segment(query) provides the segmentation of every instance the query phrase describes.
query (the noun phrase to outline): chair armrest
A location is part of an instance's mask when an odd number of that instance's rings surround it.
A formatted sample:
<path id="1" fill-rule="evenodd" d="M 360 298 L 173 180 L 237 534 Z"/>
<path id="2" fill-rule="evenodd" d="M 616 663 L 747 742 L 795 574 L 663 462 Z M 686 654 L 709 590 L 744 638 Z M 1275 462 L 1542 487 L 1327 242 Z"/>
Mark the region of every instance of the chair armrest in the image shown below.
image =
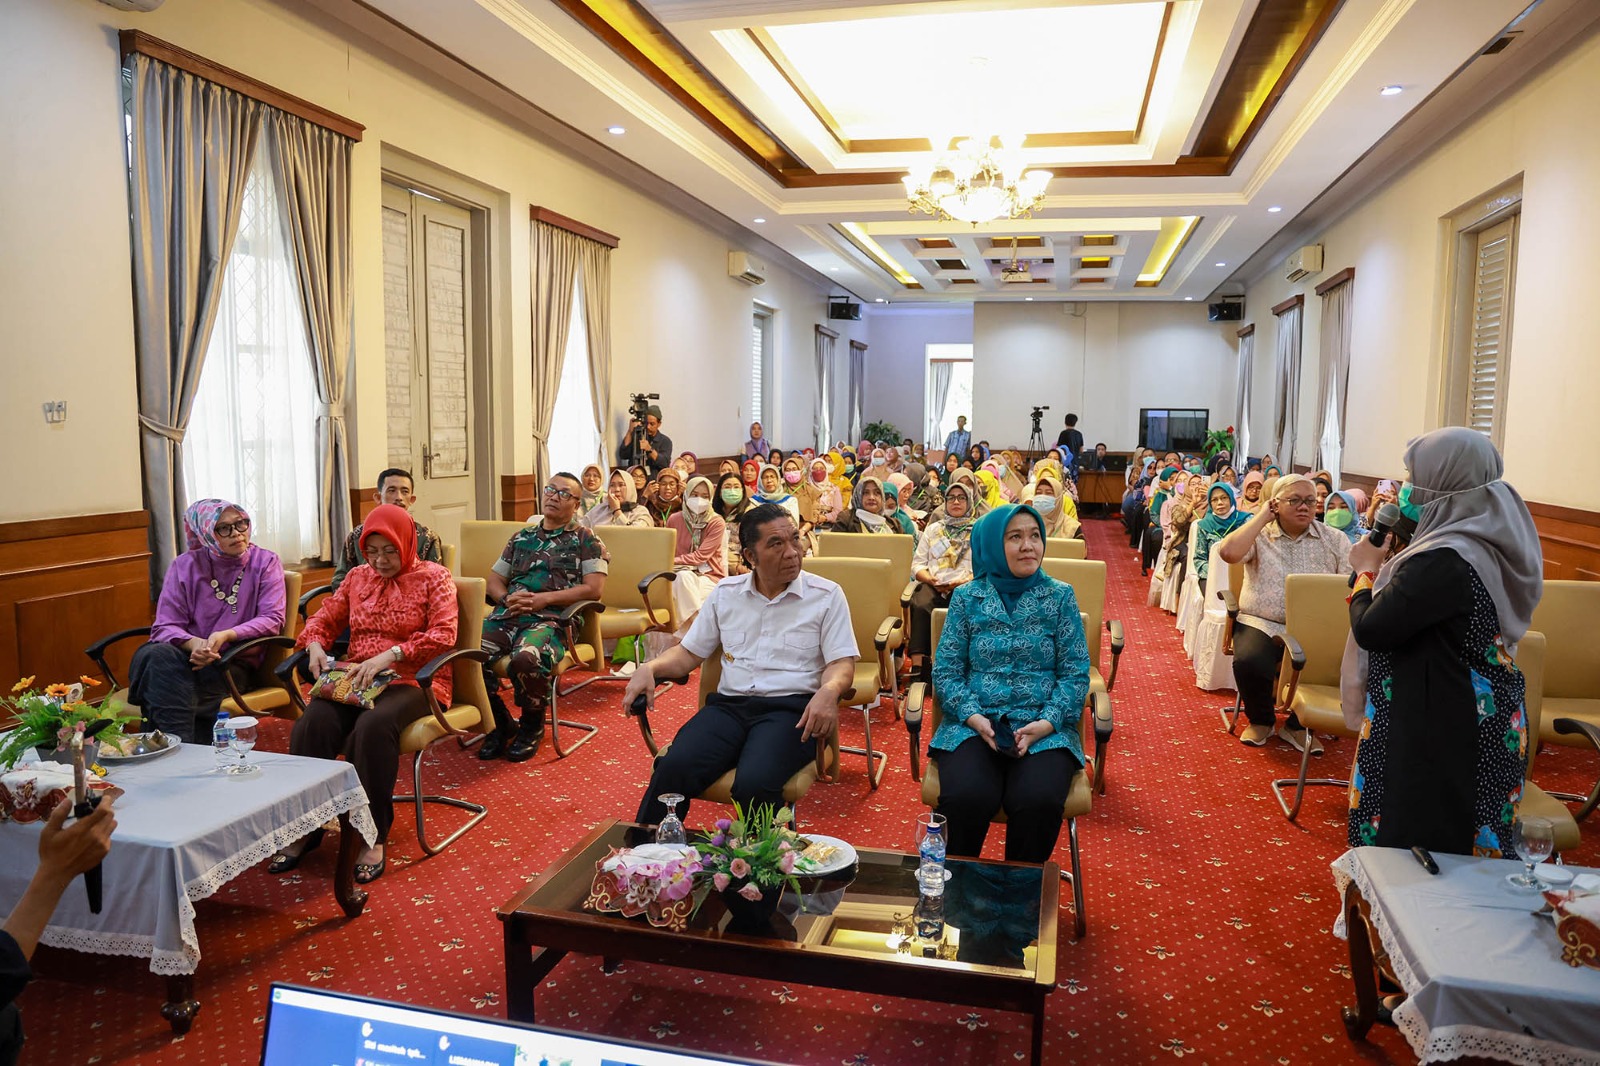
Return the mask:
<path id="1" fill-rule="evenodd" d="M 916 590 L 919 583 L 914 577 L 904 587 L 900 596 L 900 601 L 902 609 L 909 608 L 911 599 Z"/>
<path id="2" fill-rule="evenodd" d="M 656 582 L 662 580 L 675 581 L 676 572 L 671 569 L 652 573 L 647 575 L 639 581 L 638 588 L 644 607 L 647 619 L 652 629 L 658 629 L 655 620 L 655 611 L 651 603 L 650 591 Z"/>
<path id="3" fill-rule="evenodd" d="M 649 711 L 648 702 L 644 697 L 636 697 L 634 703 L 625 707 L 625 712 L 636 719 L 644 742 L 653 759 L 658 755 L 660 749 L 650 726 L 648 716 Z M 684 683 L 687 679 L 677 679 L 675 683 Z"/>
<path id="4" fill-rule="evenodd" d="M 1090 698 L 1094 737 L 1094 774 L 1092 784 L 1095 792 L 1100 795 L 1105 795 L 1104 775 L 1106 762 L 1109 754 L 1108 750 L 1113 731 L 1113 718 L 1112 705 L 1109 695 L 1104 692 L 1094 692 Z"/>
<path id="5" fill-rule="evenodd" d="M 455 728 L 447 719 L 444 708 L 440 706 L 432 682 L 438 671 L 459 659 L 468 659 L 484 665 L 491 660 L 491 653 L 475 648 L 462 648 L 444 652 L 427 663 L 416 673 L 416 680 L 425 697 L 428 708 L 440 726 L 446 733 L 459 737 L 470 736 L 469 731 Z M 480 721 L 483 712 L 480 707 Z"/>
<path id="6" fill-rule="evenodd" d="M 300 649 L 289 656 L 274 669 L 274 673 L 285 689 L 299 713 L 303 714 L 306 708 L 304 696 L 300 689 L 300 679 L 311 680 L 306 668 L 309 658 L 309 650 Z"/>
<path id="7" fill-rule="evenodd" d="M 1557 718 L 1552 721 L 1552 727 L 1557 734 L 1566 735 L 1579 735 L 1585 738 L 1596 751 L 1600 751 L 1600 728 L 1589 722 L 1570 718 Z M 1600 780 L 1597 780 L 1587 799 L 1575 814 L 1575 820 L 1582 821 L 1600 804 Z M 1537 743 L 1537 738 L 1531 738 L 1530 743 Z"/>
<path id="8" fill-rule="evenodd" d="M 927 682 L 918 681 L 912 683 L 907 689 L 904 707 L 904 719 L 909 737 L 911 766 L 914 780 L 920 782 L 922 778 L 921 753 L 921 728 L 927 699 L 929 695 Z"/>
<path id="9" fill-rule="evenodd" d="M 591 616 L 604 612 L 605 606 L 601 601 L 589 599 L 578 601 L 569 605 L 560 612 L 557 620 L 562 629 L 566 642 L 568 653 L 586 669 L 595 672 L 602 672 L 599 668 L 603 652 L 599 646 L 594 647 L 595 660 L 591 663 L 582 663 L 574 651 L 579 643 L 579 631 Z"/>
<path id="10" fill-rule="evenodd" d="M 296 643 L 294 639 L 279 634 L 256 638 L 235 644 L 218 661 L 219 666 L 226 668 L 243 656 L 255 651 L 270 647 L 284 648 L 292 651 Z M 245 699 L 232 672 L 224 669 L 223 673 L 224 681 L 230 697 L 243 714 L 252 714 L 253 710 Z"/>
<path id="11" fill-rule="evenodd" d="M 298 601 L 298 615 L 303 620 L 310 616 L 310 605 L 315 598 L 333 593 L 333 587 L 330 583 L 310 589 L 301 596 Z"/>
<path id="12" fill-rule="evenodd" d="M 1123 626 L 1120 620 L 1106 620 L 1104 624 L 1110 635 L 1112 659 L 1111 669 L 1106 681 L 1106 687 L 1107 693 L 1113 688 L 1117 675 L 1121 655 L 1125 646 L 1125 635 Z"/>
<path id="13" fill-rule="evenodd" d="M 889 616 L 882 621 L 874 637 L 874 646 L 880 654 L 884 651 L 892 634 L 902 627 L 902 619 L 897 616 Z"/>
<path id="14" fill-rule="evenodd" d="M 112 690 L 122 687 L 106 661 L 105 653 L 110 646 L 123 640 L 138 636 L 148 637 L 153 630 L 148 625 L 121 630 L 105 637 L 86 648 L 85 653 L 99 667 L 106 677 Z"/>
<path id="15" fill-rule="evenodd" d="M 1273 638 L 1275 643 L 1281 647 L 1290 667 L 1290 677 L 1279 710 L 1284 710 L 1290 707 L 1297 690 L 1300 676 L 1306 664 L 1306 655 L 1301 645 L 1292 634 L 1285 633 L 1280 637 Z"/>

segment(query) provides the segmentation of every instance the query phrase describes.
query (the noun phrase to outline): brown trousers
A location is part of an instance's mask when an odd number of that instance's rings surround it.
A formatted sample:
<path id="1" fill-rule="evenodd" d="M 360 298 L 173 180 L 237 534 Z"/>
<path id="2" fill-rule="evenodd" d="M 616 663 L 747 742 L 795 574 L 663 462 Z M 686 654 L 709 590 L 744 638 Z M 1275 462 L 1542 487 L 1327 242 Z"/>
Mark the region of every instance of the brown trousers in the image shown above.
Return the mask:
<path id="1" fill-rule="evenodd" d="M 343 755 L 354 768 L 368 797 L 380 844 L 386 840 L 394 818 L 393 794 L 398 771 L 400 733 L 408 724 L 430 713 L 423 692 L 414 684 L 392 684 L 376 697 L 372 710 L 321 699 L 312 699 L 303 715 L 293 725 L 289 746 L 290 754 L 329 759 Z"/>

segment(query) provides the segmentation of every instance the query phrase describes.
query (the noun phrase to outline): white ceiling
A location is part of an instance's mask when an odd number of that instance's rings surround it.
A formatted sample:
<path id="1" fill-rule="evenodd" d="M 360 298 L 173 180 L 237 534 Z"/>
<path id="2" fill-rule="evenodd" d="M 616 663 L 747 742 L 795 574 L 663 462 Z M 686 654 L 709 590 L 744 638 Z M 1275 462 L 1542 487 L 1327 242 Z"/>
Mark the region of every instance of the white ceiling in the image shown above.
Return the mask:
<path id="1" fill-rule="evenodd" d="M 647 8 L 676 42 L 805 167 L 839 184 L 788 188 L 551 0 L 365 0 L 366 4 L 576 130 L 655 174 L 862 297 L 889 301 L 1053 299 L 1204 299 L 1519 16 L 1529 0 L 1347 0 L 1229 174 L 1071 177 L 1074 168 L 1128 164 L 1163 167 L 1190 150 L 1256 7 L 1254 0 L 1179 0 L 1171 6 L 1159 55 L 1152 34 L 1167 4 L 1111 0 L 958 0 L 856 4 L 818 0 L 647 0 Z M 900 184 L 858 184 L 837 175 L 904 170 L 929 156 L 905 139 L 947 140 L 975 129 L 1062 135 L 1025 149 L 1029 162 L 1058 170 L 1034 220 L 973 228 L 909 215 Z M 1156 286 L 1136 287 L 1161 231 L 1188 216 L 1199 219 Z M 1028 284 L 1000 281 L 1012 235 L 1037 237 Z M 1073 255 L 1097 253 L 1077 239 L 1095 234 L 1115 237 L 1111 266 L 1079 267 Z M 1142 108 L 1145 122 L 1134 136 L 1128 118 Z M 786 73 L 763 52 L 775 42 Z M 956 246 L 929 250 L 921 242 L 942 238 Z M 1379 95 L 1387 84 L 1404 88 L 1398 96 Z"/>

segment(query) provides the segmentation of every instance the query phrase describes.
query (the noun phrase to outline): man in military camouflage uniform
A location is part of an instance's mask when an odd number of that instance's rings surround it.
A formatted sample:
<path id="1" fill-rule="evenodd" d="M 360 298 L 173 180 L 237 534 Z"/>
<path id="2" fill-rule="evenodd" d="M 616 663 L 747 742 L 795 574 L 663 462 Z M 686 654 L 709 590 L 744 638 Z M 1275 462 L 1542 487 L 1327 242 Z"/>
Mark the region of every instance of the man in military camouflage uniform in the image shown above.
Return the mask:
<path id="1" fill-rule="evenodd" d="M 496 727 L 480 747 L 479 758 L 492 760 L 504 752 L 508 761 L 519 762 L 533 757 L 542 741 L 554 670 L 567 652 L 556 618 L 565 607 L 585 599 L 600 599 L 608 566 L 604 546 L 593 531 L 575 521 L 583 488 L 577 476 L 564 472 L 553 475 L 543 489 L 541 521 L 531 521 L 513 536 L 487 579 L 488 596 L 497 606 L 483 625 L 482 649 L 498 659 L 510 655 L 509 673 L 521 718 L 514 724 L 498 693 L 499 681 L 490 664 L 484 668 Z"/>

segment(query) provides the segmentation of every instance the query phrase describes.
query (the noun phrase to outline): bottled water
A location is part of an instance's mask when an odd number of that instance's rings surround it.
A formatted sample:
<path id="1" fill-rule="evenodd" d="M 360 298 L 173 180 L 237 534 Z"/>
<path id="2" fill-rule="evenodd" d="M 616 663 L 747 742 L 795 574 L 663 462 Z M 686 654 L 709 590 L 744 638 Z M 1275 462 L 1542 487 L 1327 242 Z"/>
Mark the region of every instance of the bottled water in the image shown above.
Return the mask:
<path id="1" fill-rule="evenodd" d="M 925 941 L 937 942 L 942 939 L 944 927 L 943 906 L 944 880 L 944 869 L 942 864 L 924 864 L 918 869 L 919 895 L 914 914 L 916 936 Z"/>
<path id="2" fill-rule="evenodd" d="M 919 856 L 923 866 L 936 865 L 942 870 L 946 858 L 947 844 L 942 824 L 937 822 L 927 826 L 919 846 Z"/>
<path id="3" fill-rule="evenodd" d="M 228 713 L 219 710 L 213 729 L 214 762 L 217 769 L 225 770 L 231 767 L 236 760 L 230 749 L 233 734 Z"/>

